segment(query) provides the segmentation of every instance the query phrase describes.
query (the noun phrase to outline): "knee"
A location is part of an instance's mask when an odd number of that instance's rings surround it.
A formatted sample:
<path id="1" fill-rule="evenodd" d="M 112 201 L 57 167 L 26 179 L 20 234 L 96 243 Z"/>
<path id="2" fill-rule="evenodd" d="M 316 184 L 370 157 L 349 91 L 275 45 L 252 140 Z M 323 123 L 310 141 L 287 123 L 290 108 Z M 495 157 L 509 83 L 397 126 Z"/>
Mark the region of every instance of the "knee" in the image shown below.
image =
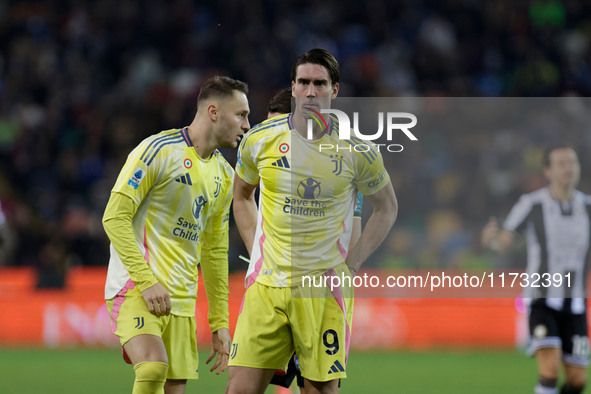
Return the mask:
<path id="1" fill-rule="evenodd" d="M 134 367 L 136 377 L 136 381 L 141 382 L 160 382 L 164 383 L 166 381 L 168 369 L 168 364 L 161 362 L 139 362 Z"/>
<path id="2" fill-rule="evenodd" d="M 540 366 L 539 371 L 539 375 L 541 378 L 550 379 L 558 379 L 560 370 L 560 364 L 558 363 L 547 363 L 545 364 Z"/>

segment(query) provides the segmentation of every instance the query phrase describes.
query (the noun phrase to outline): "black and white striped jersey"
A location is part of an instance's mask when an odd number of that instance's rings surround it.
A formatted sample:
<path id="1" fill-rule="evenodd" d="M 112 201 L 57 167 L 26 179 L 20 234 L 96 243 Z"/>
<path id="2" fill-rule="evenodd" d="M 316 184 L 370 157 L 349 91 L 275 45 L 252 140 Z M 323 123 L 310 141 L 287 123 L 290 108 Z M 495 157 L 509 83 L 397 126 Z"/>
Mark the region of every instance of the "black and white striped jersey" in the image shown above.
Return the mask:
<path id="1" fill-rule="evenodd" d="M 591 197 L 577 190 L 573 194 L 573 199 L 568 202 L 560 202 L 553 198 L 548 187 L 522 195 L 510 212 L 504 224 L 505 230 L 522 232 L 526 236 L 527 252 L 527 272 L 530 279 L 534 273 L 556 275 L 562 276 L 562 286 L 553 286 L 554 280 L 549 287 L 542 279 L 536 283 L 536 287 L 525 288 L 525 297 L 537 299 L 543 298 L 549 307 L 556 310 L 569 310 L 573 313 L 583 313 L 585 309 L 585 294 L 590 248 L 591 226 Z"/>

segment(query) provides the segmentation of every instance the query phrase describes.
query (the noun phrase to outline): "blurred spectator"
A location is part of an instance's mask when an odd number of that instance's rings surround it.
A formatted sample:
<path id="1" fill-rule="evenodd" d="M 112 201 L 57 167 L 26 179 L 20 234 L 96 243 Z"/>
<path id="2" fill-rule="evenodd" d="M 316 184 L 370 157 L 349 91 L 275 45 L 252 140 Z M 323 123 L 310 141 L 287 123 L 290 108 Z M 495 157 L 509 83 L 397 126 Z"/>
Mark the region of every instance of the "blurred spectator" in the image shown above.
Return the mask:
<path id="1" fill-rule="evenodd" d="M 11 261 L 14 248 L 14 244 L 15 240 L 13 231 L 7 220 L 2 207 L 2 205 L 0 202 L 0 266 L 7 265 Z"/>
<path id="2" fill-rule="evenodd" d="M 440 2 L 435 0 L 288 2 L 80 0 L 76 2 L 0 1 L 0 165 L 10 189 L 10 197 L 0 195 L 2 201 L 7 201 L 14 253 L 4 254 L 3 264 L 48 267 L 59 284 L 59 277 L 72 265 L 107 265 L 107 239 L 98 226 L 111 188 L 125 157 L 138 141 L 155 132 L 190 121 L 200 82 L 213 74 L 227 74 L 249 82 L 252 119 L 265 119 L 269 97 L 290 82 L 284 78 L 296 54 L 320 45 L 338 55 L 344 78 L 340 96 L 591 96 L 591 2 L 536 0 L 524 3 L 507 0 Z M 401 232 L 393 240 L 393 250 L 409 254 L 387 265 L 462 265 L 473 249 L 470 232 L 480 226 L 482 207 L 497 203 L 499 211 L 515 194 L 536 188 L 535 148 L 527 151 L 533 132 L 483 130 L 470 136 L 451 131 L 443 136 L 435 126 L 432 133 L 421 135 L 421 147 L 405 156 L 406 163 L 391 162 L 401 209 L 397 226 Z M 536 130 L 537 145 L 557 137 L 549 119 L 532 120 L 525 130 Z M 573 134 L 565 136 L 574 145 L 589 147 L 591 138 Z M 237 158 L 234 150 L 223 152 L 232 165 Z"/>

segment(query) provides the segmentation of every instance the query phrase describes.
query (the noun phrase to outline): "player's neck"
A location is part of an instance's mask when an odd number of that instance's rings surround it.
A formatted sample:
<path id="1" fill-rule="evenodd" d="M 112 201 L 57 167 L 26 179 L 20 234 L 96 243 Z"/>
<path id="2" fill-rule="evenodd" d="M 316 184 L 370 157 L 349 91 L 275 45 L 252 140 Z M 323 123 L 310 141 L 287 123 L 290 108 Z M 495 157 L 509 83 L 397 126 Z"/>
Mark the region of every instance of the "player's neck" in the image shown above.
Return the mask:
<path id="1" fill-rule="evenodd" d="M 212 138 L 209 138 L 210 134 L 206 133 L 203 129 L 198 127 L 194 122 L 191 125 L 187 127 L 187 134 L 191 140 L 195 150 L 201 159 L 205 159 L 209 158 L 213 152 L 217 147 L 214 142 Z"/>
<path id="2" fill-rule="evenodd" d="M 572 200 L 574 189 L 574 187 L 557 185 L 550 184 L 548 187 L 553 198 L 558 201 L 568 201 Z"/>
<path id="3" fill-rule="evenodd" d="M 293 123 L 296 130 L 302 137 L 308 139 L 308 124 L 307 119 L 300 115 L 296 112 L 293 116 Z M 323 137 L 327 133 L 325 129 L 320 127 L 316 122 L 313 122 L 312 133 L 312 140 L 314 141 L 318 140 Z"/>

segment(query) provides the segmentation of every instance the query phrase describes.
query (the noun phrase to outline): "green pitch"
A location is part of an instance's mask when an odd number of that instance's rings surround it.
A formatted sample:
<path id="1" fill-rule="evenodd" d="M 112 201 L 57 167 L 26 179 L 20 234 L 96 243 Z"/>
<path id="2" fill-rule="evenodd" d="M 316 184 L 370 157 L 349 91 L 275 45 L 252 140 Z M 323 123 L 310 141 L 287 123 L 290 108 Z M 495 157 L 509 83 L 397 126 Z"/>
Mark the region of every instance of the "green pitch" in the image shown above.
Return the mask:
<path id="1" fill-rule="evenodd" d="M 537 378 L 535 361 L 516 351 L 442 351 L 416 352 L 402 351 L 393 353 L 352 353 L 349 358 L 348 377 L 343 383 L 341 393 L 347 394 L 360 393 L 499 393 L 531 393 Z M 118 350 L 53 350 L 0 348 L 0 392 L 5 394 L 28 393 L 58 394 L 77 393 L 93 394 L 116 393 L 131 393 L 133 378 L 133 369 L 123 362 Z M 227 373 L 217 376 L 209 372 L 204 362 L 208 353 L 200 353 L 200 381 L 190 381 L 186 393 L 223 393 L 227 378 Z M 270 388 L 267 393 L 274 393 Z"/>

